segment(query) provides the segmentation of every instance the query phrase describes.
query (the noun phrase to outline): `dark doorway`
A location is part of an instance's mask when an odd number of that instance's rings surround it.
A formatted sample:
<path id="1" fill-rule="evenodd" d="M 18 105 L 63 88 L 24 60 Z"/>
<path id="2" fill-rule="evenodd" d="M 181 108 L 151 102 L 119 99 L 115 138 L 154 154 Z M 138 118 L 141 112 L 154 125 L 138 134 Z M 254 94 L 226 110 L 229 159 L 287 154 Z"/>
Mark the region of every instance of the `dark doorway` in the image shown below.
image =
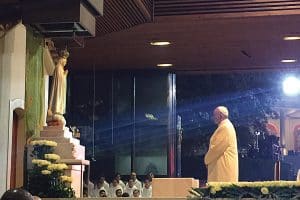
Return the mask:
<path id="1" fill-rule="evenodd" d="M 11 158 L 11 167 L 10 184 L 10 188 L 15 188 L 16 186 L 16 174 L 17 156 L 17 142 L 18 124 L 18 116 L 16 112 L 14 110 L 13 115 L 13 119 L 12 136 L 12 141 Z"/>

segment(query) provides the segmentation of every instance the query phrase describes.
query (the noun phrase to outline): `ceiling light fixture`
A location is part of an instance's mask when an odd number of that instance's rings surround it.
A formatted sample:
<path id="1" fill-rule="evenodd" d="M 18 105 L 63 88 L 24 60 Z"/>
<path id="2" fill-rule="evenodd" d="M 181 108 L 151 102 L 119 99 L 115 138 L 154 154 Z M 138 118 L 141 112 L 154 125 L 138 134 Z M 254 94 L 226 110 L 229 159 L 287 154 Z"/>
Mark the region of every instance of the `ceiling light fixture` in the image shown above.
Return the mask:
<path id="1" fill-rule="evenodd" d="M 149 43 L 153 46 L 166 46 L 172 44 L 170 42 L 166 41 L 154 41 Z"/>
<path id="2" fill-rule="evenodd" d="M 283 39 L 287 41 L 300 40 L 300 36 L 287 36 L 283 38 Z"/>
<path id="3" fill-rule="evenodd" d="M 284 59 L 280 61 L 283 63 L 293 63 L 297 61 L 298 60 L 292 59 Z"/>
<path id="4" fill-rule="evenodd" d="M 169 67 L 173 66 L 173 64 L 167 63 L 160 63 L 162 64 L 157 64 L 157 67 Z"/>

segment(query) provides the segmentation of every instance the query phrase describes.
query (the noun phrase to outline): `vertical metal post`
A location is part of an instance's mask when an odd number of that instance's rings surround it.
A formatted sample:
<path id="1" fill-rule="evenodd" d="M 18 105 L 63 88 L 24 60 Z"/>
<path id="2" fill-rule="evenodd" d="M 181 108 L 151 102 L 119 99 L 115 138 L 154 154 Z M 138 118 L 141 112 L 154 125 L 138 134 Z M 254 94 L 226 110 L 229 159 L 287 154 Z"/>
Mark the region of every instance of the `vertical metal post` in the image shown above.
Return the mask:
<path id="1" fill-rule="evenodd" d="M 286 147 L 285 136 L 285 113 L 283 109 L 280 109 L 280 145 L 283 149 L 284 148 Z"/>
<path id="2" fill-rule="evenodd" d="M 168 74 L 168 88 L 169 92 L 168 101 L 168 175 L 169 177 L 173 177 L 177 176 L 177 169 L 176 162 L 177 158 L 176 137 L 177 136 L 176 131 L 176 95 L 175 78 L 175 74 Z"/>
<path id="3" fill-rule="evenodd" d="M 111 103 L 112 101 L 111 110 L 112 113 L 111 118 L 112 116 L 111 123 L 111 133 L 112 139 L 111 141 L 113 146 L 114 142 L 114 75 L 112 71 L 112 75 L 111 90 L 111 94 L 112 92 L 111 96 L 112 100 Z"/>
<path id="4" fill-rule="evenodd" d="M 286 148 L 285 137 L 285 114 L 283 109 L 280 109 L 280 146 L 280 154 L 283 155 L 284 155 L 284 149 Z M 279 154 L 278 158 L 275 163 L 274 172 L 274 180 L 280 180 L 281 178 L 281 166 L 280 159 L 281 159 Z"/>
<path id="5" fill-rule="evenodd" d="M 131 154 L 131 171 L 135 171 L 136 170 L 135 166 L 136 150 L 136 79 L 134 74 L 133 79 L 133 126 L 132 137 Z"/>

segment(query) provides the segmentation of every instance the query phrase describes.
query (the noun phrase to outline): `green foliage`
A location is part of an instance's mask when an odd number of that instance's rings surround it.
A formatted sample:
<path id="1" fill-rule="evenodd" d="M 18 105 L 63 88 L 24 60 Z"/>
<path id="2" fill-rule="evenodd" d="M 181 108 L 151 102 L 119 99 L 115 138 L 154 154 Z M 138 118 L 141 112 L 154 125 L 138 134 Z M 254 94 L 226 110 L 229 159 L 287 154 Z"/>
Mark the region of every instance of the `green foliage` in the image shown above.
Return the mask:
<path id="1" fill-rule="evenodd" d="M 45 154 L 49 154 L 53 152 L 54 150 L 54 148 L 50 146 L 42 145 L 35 145 L 32 152 L 32 157 L 34 157 L 38 159 L 44 159 L 44 156 Z"/>
<path id="2" fill-rule="evenodd" d="M 190 199 L 194 200 L 207 199 L 227 198 L 232 199 L 254 198 L 255 199 L 278 199 L 282 200 L 295 199 L 299 199 L 300 195 L 300 185 L 298 182 L 278 181 L 278 182 L 275 181 L 271 182 L 259 182 L 245 183 L 247 182 L 239 183 L 231 183 L 233 184 L 227 183 L 214 183 L 203 188 L 195 188 L 191 193 Z"/>

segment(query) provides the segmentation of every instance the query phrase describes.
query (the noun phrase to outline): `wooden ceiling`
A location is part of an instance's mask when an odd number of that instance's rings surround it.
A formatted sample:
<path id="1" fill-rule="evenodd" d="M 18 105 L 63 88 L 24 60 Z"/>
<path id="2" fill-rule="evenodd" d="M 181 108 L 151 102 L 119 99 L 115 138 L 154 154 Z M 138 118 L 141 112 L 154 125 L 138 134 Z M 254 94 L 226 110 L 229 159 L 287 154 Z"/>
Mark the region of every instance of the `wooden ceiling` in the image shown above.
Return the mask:
<path id="1" fill-rule="evenodd" d="M 91 69 L 95 66 L 97 70 L 140 69 L 156 69 L 156 63 L 171 63 L 175 65 L 170 69 L 175 70 L 221 71 L 269 69 L 293 69 L 299 66 L 298 62 L 286 64 L 280 63 L 282 59 L 294 58 L 300 61 L 300 41 L 284 41 L 283 37 L 289 35 L 300 35 L 300 1 L 284 1 L 274 0 L 270 1 L 256 0 L 231 1 L 193 0 L 157 0 L 153 2 L 149 0 L 140 1 L 136 0 L 126 1 L 117 1 L 105 0 L 104 5 L 104 16 L 97 19 L 97 37 L 86 40 L 84 48 L 77 48 L 71 49 L 69 68 L 84 70 Z M 155 47 L 150 45 L 150 41 L 170 41 L 172 45 L 165 47 Z"/>
<path id="2" fill-rule="evenodd" d="M 229 13 L 254 12 L 261 11 L 270 11 L 291 10 L 295 10 L 300 9 L 300 1 L 290 0 L 216 0 L 218 1 L 212 0 L 156 0 L 155 3 L 155 16 L 185 15 L 200 14 L 206 14 Z"/>
<path id="3" fill-rule="evenodd" d="M 144 23 L 151 22 L 153 18 L 153 4 L 152 0 L 129 0 L 131 1 L 125 0 L 126 1 L 120 0 L 105 0 L 104 3 L 104 15 L 97 18 L 97 37 L 104 35 L 108 33 L 115 32 L 130 28 L 136 25 L 142 24 Z"/>

